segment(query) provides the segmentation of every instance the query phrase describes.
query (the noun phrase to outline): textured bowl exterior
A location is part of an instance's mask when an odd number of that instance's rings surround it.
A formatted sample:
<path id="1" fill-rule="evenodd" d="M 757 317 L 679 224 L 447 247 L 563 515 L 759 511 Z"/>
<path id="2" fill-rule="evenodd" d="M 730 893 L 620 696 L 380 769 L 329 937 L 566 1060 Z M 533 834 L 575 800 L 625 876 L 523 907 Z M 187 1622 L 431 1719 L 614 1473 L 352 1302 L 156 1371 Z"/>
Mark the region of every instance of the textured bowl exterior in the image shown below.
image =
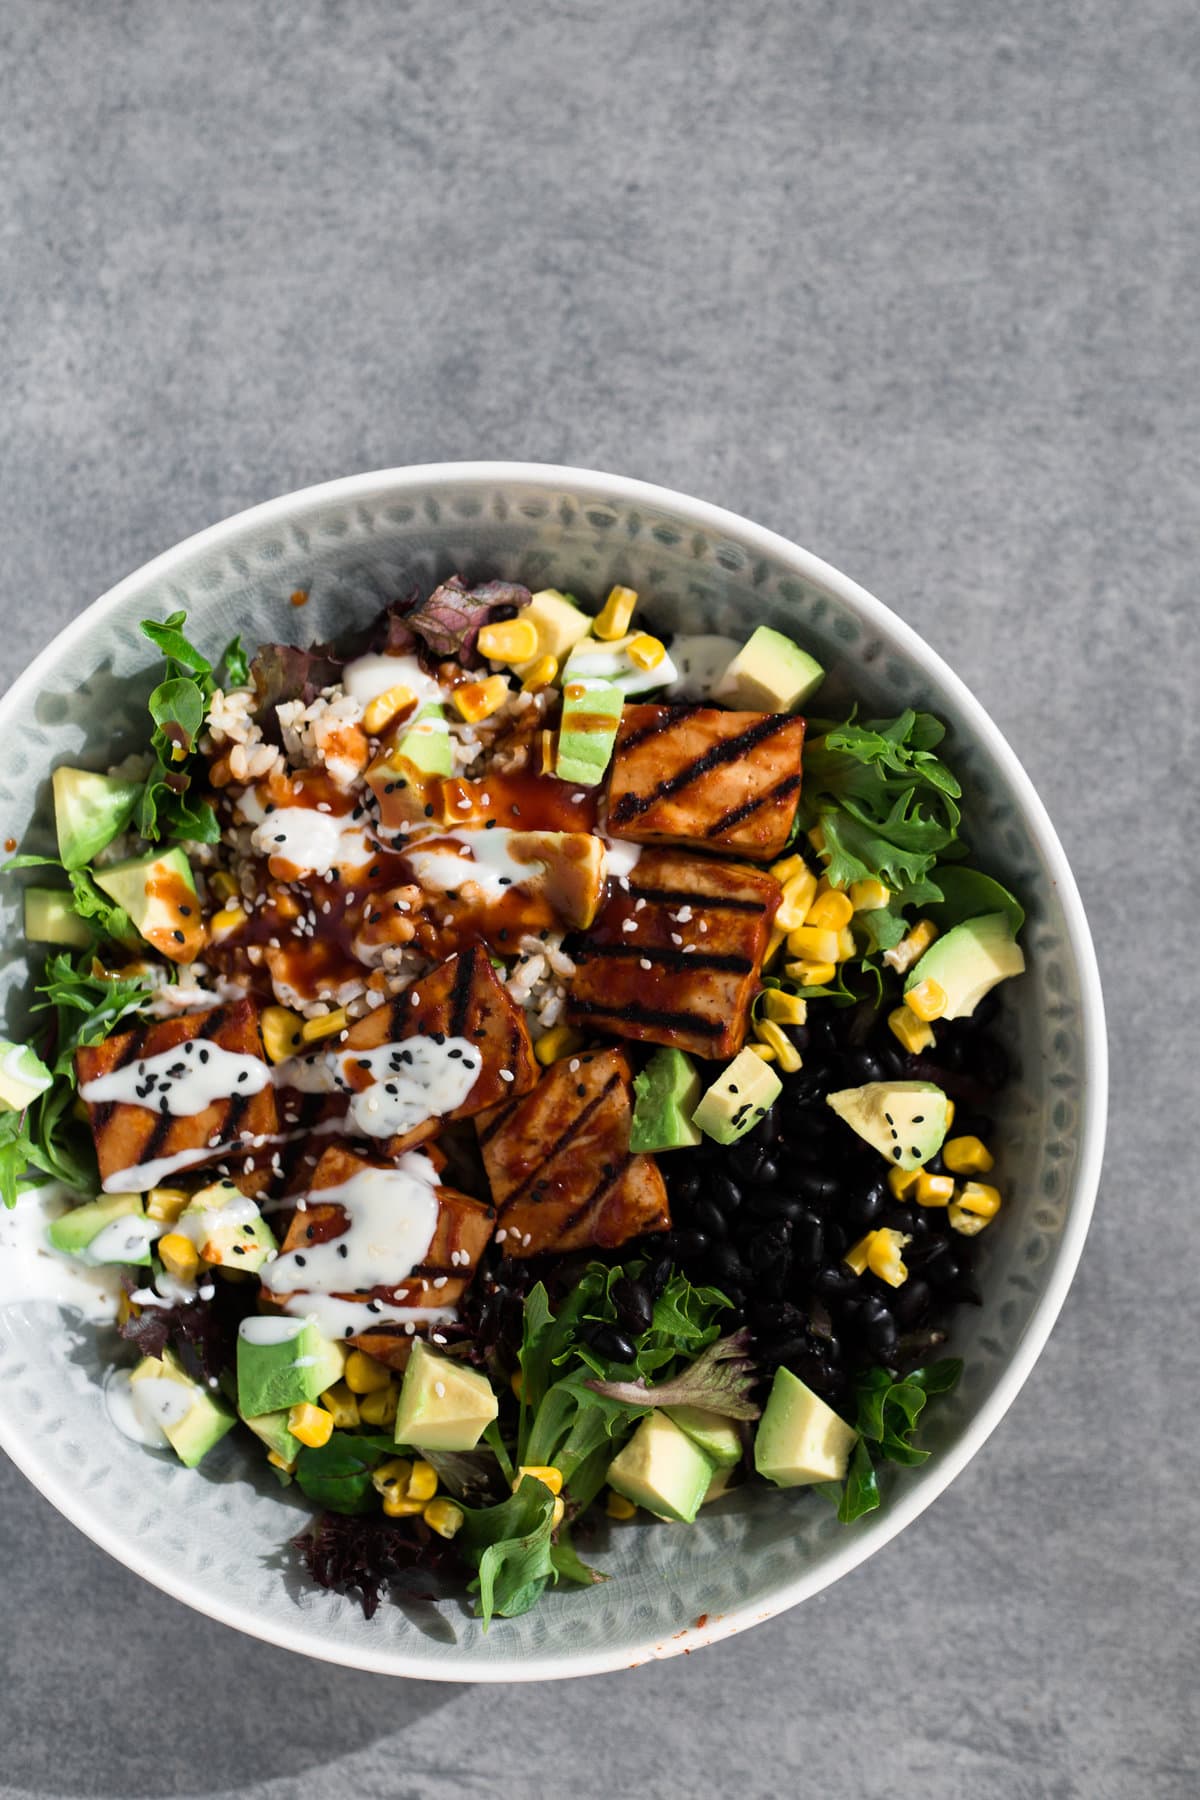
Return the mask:
<path id="1" fill-rule="evenodd" d="M 774 534 L 697 500 L 617 477 L 534 464 L 449 464 L 360 475 L 273 501 L 198 535 L 131 576 L 72 623 L 0 700 L 0 800 L 7 826 L 30 848 L 50 841 L 49 771 L 64 759 L 105 763 L 142 742 L 148 651 L 138 620 L 186 607 L 195 639 L 214 655 L 236 630 L 247 640 L 332 637 L 366 618 L 387 599 L 455 569 L 565 587 L 597 601 L 615 580 L 651 595 L 656 619 L 665 626 L 743 635 L 762 622 L 798 636 L 832 671 L 828 692 L 861 695 L 867 712 L 926 705 L 949 723 L 951 761 L 964 777 L 968 817 L 988 865 L 1019 891 L 1027 907 L 1028 976 L 1012 989 L 1006 1013 L 1018 1075 L 1001 1109 L 999 1181 L 1011 1201 L 985 1244 L 985 1304 L 956 1320 L 952 1349 L 966 1359 L 961 1388 L 932 1413 L 925 1439 L 935 1453 L 921 1469 L 891 1471 L 883 1509 L 847 1529 L 817 1496 L 745 1491 L 709 1508 L 695 1526 L 626 1525 L 601 1534 L 591 1558 L 610 1578 L 593 1588 L 551 1591 L 533 1614 L 483 1630 L 461 1603 L 385 1605 L 369 1624 L 354 1603 L 307 1588 L 286 1547 L 308 1514 L 228 1439 L 194 1472 L 124 1440 L 107 1421 L 101 1384 L 115 1341 L 57 1306 L 28 1300 L 0 1309 L 0 1443 L 42 1492 L 97 1543 L 156 1585 L 211 1616 L 292 1650 L 377 1672 L 449 1680 L 532 1680 L 592 1673 L 693 1649 L 767 1618 L 820 1590 L 886 1543 L 946 1486 L 993 1430 L 1035 1362 L 1066 1294 L 1090 1219 L 1103 1143 L 1106 1065 L 1100 987 L 1085 919 L 1060 844 L 1019 762 L 968 691 L 902 621 L 836 571 Z M 24 1025 L 27 975 L 15 882 L 0 897 L 1 995 L 11 1036 Z M 311 594 L 303 611 L 288 605 L 295 588 Z"/>

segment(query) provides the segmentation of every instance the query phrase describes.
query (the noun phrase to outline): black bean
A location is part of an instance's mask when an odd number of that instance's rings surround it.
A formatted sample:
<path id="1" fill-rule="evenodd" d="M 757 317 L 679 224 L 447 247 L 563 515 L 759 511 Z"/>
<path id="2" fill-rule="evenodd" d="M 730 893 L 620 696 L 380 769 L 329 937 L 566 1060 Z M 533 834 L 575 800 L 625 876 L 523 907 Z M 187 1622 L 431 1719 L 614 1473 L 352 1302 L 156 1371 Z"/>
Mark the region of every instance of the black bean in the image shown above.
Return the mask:
<path id="1" fill-rule="evenodd" d="M 870 1349 L 878 1356 L 886 1360 L 894 1356 L 897 1347 L 898 1333 L 896 1321 L 889 1311 L 884 1310 L 878 1313 L 865 1324 L 865 1336 Z"/>
<path id="2" fill-rule="evenodd" d="M 698 1202 L 690 1211 L 689 1220 L 692 1226 L 712 1237 L 724 1237 L 727 1233 L 728 1228 L 725 1216 L 719 1206 L 711 1199 L 705 1199 Z"/>
<path id="3" fill-rule="evenodd" d="M 619 1324 L 628 1332 L 636 1337 L 649 1328 L 653 1317 L 653 1302 L 646 1286 L 627 1277 L 623 1277 L 612 1284 L 610 1294 L 617 1311 Z"/>
<path id="4" fill-rule="evenodd" d="M 669 1256 L 664 1256 L 653 1261 L 649 1264 L 642 1277 L 642 1282 L 653 1299 L 658 1299 L 670 1278 L 672 1264 Z"/>
<path id="5" fill-rule="evenodd" d="M 851 1270 L 840 1263 L 832 1263 L 820 1271 L 815 1282 L 819 1292 L 832 1298 L 837 1298 L 853 1294 L 858 1287 L 859 1279 Z"/>
<path id="6" fill-rule="evenodd" d="M 670 1233 L 670 1241 L 672 1252 L 677 1259 L 686 1264 L 703 1256 L 708 1247 L 708 1237 L 700 1230 L 679 1230 Z"/>
<path id="7" fill-rule="evenodd" d="M 889 1201 L 889 1190 L 883 1181 L 874 1181 L 858 1191 L 851 1199 L 848 1209 L 848 1216 L 860 1230 L 864 1231 L 877 1223 Z"/>
<path id="8" fill-rule="evenodd" d="M 600 1355 L 614 1361 L 625 1363 L 632 1362 L 636 1355 L 635 1345 L 627 1335 L 611 1325 L 604 1325 L 594 1329 L 590 1337 L 591 1346 Z"/>
<path id="9" fill-rule="evenodd" d="M 699 1171 L 688 1169 L 675 1176 L 670 1183 L 672 1195 L 683 1202 L 693 1200 L 698 1196 L 701 1186 L 701 1176 Z"/>
<path id="10" fill-rule="evenodd" d="M 726 1174 L 717 1174 L 710 1184 L 710 1196 L 725 1213 L 736 1211 L 741 1205 L 743 1196 L 741 1185 Z"/>
<path id="11" fill-rule="evenodd" d="M 739 1285 L 744 1279 L 744 1270 L 736 1252 L 728 1245 L 710 1246 L 706 1262 L 706 1267 L 715 1283 L 720 1286 Z"/>
<path id="12" fill-rule="evenodd" d="M 825 1238 L 821 1220 L 813 1212 L 801 1211 L 794 1218 L 792 1240 L 792 1249 L 796 1262 L 807 1268 L 812 1268 L 820 1263 L 824 1254 Z"/>
<path id="13" fill-rule="evenodd" d="M 794 1335 L 760 1341 L 759 1350 L 764 1360 L 777 1364 L 791 1364 L 796 1358 L 808 1356 L 811 1352 L 808 1337 L 802 1333 Z"/>
<path id="14" fill-rule="evenodd" d="M 927 1282 L 915 1278 L 911 1275 L 898 1292 L 893 1305 L 893 1314 L 900 1330 L 910 1330 L 920 1323 L 928 1310 L 932 1297 L 932 1291 Z"/>
<path id="15" fill-rule="evenodd" d="M 798 1220 L 806 1215 L 807 1203 L 803 1197 L 789 1194 L 783 1191 L 772 1189 L 765 1189 L 751 1196 L 748 1202 L 748 1210 L 756 1218 L 771 1220 L 779 1219 Z"/>
<path id="16" fill-rule="evenodd" d="M 780 1167 L 775 1159 L 766 1155 L 760 1159 L 755 1172 L 755 1180 L 760 1187 L 767 1187 L 775 1185 L 780 1179 Z"/>
<path id="17" fill-rule="evenodd" d="M 733 1146 L 728 1153 L 728 1164 L 733 1175 L 740 1178 L 753 1177 L 756 1173 L 762 1154 L 761 1144 L 751 1135 Z"/>
<path id="18" fill-rule="evenodd" d="M 870 1051 L 862 1050 L 849 1059 L 858 1084 L 877 1082 L 883 1078 L 883 1068 L 879 1060 Z"/>
<path id="19" fill-rule="evenodd" d="M 837 1195 L 840 1184 L 836 1177 L 819 1171 L 803 1171 L 798 1174 L 796 1186 L 811 1201 L 829 1201 Z"/>

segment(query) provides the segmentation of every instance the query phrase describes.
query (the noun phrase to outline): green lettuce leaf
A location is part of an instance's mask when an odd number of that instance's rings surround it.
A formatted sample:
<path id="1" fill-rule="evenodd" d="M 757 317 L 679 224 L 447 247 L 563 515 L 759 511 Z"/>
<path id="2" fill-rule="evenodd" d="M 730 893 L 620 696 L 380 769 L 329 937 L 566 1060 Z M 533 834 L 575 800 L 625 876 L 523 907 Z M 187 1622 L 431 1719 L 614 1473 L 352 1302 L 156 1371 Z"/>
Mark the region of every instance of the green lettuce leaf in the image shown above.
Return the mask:
<path id="1" fill-rule="evenodd" d="M 380 1435 L 360 1436 L 336 1430 L 325 1445 L 318 1448 L 305 1447 L 298 1455 L 294 1471 L 296 1481 L 306 1496 L 319 1506 L 335 1512 L 353 1515 L 377 1510 L 378 1500 L 372 1485 L 372 1473 L 381 1462 L 396 1453 L 393 1439 Z"/>

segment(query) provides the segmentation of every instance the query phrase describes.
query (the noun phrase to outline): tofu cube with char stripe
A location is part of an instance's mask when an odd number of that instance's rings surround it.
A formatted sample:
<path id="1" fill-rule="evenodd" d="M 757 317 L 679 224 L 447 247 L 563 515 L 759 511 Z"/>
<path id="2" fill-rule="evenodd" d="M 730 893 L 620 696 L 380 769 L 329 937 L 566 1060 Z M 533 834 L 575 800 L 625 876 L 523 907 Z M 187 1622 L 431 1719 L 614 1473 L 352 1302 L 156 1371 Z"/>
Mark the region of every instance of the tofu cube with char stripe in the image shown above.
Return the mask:
<path id="1" fill-rule="evenodd" d="M 728 1058 L 742 1048 L 781 889 L 773 876 L 756 868 L 669 850 L 644 851 L 625 882 L 611 885 L 608 903 L 587 934 L 569 947 L 577 968 L 568 985 L 568 1018 L 583 1028 L 674 1047 L 708 1059 Z"/>
<path id="2" fill-rule="evenodd" d="M 103 1186 L 110 1190 L 151 1188 L 179 1173 L 260 1147 L 278 1132 L 274 1090 L 269 1083 L 254 1092 L 225 1094 L 191 1115 L 171 1113 L 169 1092 L 158 1099 L 157 1089 L 147 1095 L 148 1105 L 116 1100 L 89 1101 L 84 1093 Z M 200 1057 L 208 1046 L 266 1063 L 260 1031 L 258 1003 L 248 999 L 121 1032 L 96 1045 L 77 1050 L 76 1071 L 80 1091 L 103 1077 L 173 1051 Z M 197 1044 L 195 1053 L 182 1050 L 189 1043 Z"/>
<path id="3" fill-rule="evenodd" d="M 386 1279 L 368 1292 L 347 1292 L 335 1297 L 385 1308 L 451 1308 L 457 1305 L 473 1277 L 477 1263 L 495 1228 L 495 1212 L 491 1206 L 449 1187 L 437 1185 L 438 1211 L 434 1234 L 422 1263 L 389 1286 Z M 294 1211 L 280 1253 L 303 1252 L 306 1246 L 336 1240 L 349 1227 L 346 1212 L 340 1204 L 321 1201 L 321 1191 L 340 1187 L 366 1169 L 384 1166 L 377 1158 L 365 1157 L 341 1142 L 326 1147 L 311 1180 L 303 1211 Z M 346 1340 L 389 1366 L 403 1369 L 410 1353 L 413 1333 L 386 1321 Z M 295 1296 L 276 1294 L 271 1297 L 281 1305 Z"/>
<path id="4" fill-rule="evenodd" d="M 339 1045 L 351 1085 L 356 1085 L 353 1055 L 418 1036 L 468 1039 L 481 1053 L 482 1062 L 478 1077 L 464 1101 L 449 1114 L 432 1117 L 404 1135 L 389 1140 L 388 1153 L 394 1156 L 434 1135 L 447 1121 L 468 1118 L 506 1097 L 524 1093 L 537 1081 L 539 1070 L 523 1014 L 501 982 L 485 950 L 476 945 L 437 965 L 409 988 L 355 1022 Z"/>
<path id="5" fill-rule="evenodd" d="M 506 1255 L 517 1257 L 596 1246 L 611 1249 L 642 1233 L 670 1229 L 670 1217 L 664 1181 L 653 1158 L 629 1153 L 632 1112 L 631 1068 L 623 1050 L 611 1048 L 556 1062 L 527 1095 L 475 1121 Z"/>
<path id="6" fill-rule="evenodd" d="M 804 719 L 773 713 L 734 712 L 703 706 L 626 705 L 625 706 L 615 748 L 609 792 L 609 825 L 614 836 L 644 843 L 689 844 L 730 851 L 759 862 L 778 857 L 788 840 L 800 798 Z"/>

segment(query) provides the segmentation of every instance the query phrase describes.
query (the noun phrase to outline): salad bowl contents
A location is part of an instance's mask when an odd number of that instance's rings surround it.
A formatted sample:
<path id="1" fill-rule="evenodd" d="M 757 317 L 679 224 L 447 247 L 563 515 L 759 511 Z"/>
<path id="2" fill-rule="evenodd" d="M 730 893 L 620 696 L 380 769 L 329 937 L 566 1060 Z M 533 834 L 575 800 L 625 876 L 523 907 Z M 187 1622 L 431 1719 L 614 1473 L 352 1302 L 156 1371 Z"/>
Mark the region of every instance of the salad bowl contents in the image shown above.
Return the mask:
<path id="1" fill-rule="evenodd" d="M 116 1274 L 121 1353 L 107 1385 L 113 1427 L 192 1469 L 229 1438 L 305 1505 L 293 1569 L 375 1611 L 386 1595 L 460 1592 L 487 1625 L 531 1611 L 551 1586 L 595 1586 L 588 1542 L 629 1522 L 688 1524 L 735 1488 L 788 1489 L 795 1508 L 831 1506 L 844 1524 L 888 1503 L 889 1466 L 923 1462 L 922 1417 L 959 1379 L 955 1320 L 981 1300 L 975 1259 L 1006 1218 L 997 1109 L 1010 1059 L 994 1027 L 1005 988 L 1025 971 L 1022 902 L 989 872 L 985 830 L 967 811 L 942 723 L 917 708 L 882 719 L 822 706 L 823 670 L 807 645 L 765 624 L 736 637 L 675 633 L 655 618 L 655 594 L 617 585 L 591 596 L 455 577 L 387 604 L 370 626 L 330 644 L 230 643 L 215 663 L 192 644 L 182 611 L 142 624 L 162 664 L 150 696 L 145 749 L 107 767 L 54 769 L 55 855 L 19 851 L 34 1028 L 0 1053 L 0 1189 L 6 1202 L 49 1180 L 72 1197 L 48 1229 L 56 1253 Z"/>

